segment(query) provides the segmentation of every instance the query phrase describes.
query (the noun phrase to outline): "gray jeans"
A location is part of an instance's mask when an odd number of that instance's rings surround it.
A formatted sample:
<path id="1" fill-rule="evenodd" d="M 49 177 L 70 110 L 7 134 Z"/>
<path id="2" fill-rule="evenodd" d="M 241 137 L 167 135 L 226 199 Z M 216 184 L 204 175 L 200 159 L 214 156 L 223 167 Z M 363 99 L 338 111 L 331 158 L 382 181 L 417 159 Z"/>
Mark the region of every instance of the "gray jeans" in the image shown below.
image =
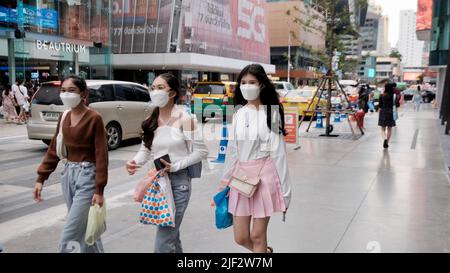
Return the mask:
<path id="1" fill-rule="evenodd" d="M 68 162 L 65 166 L 62 175 L 62 190 L 68 210 L 67 218 L 60 238 L 59 247 L 59 252 L 84 253 L 102 253 L 104 250 L 100 239 L 92 246 L 85 245 L 85 236 L 87 225 L 89 210 L 91 206 L 93 196 L 95 192 L 95 183 L 96 169 L 95 164 L 90 162 L 76 163 Z"/>
<path id="2" fill-rule="evenodd" d="M 180 237 L 180 226 L 191 196 L 191 179 L 186 168 L 175 173 L 169 173 L 169 177 L 171 182 L 174 200 L 176 210 L 175 217 L 175 227 L 158 227 L 157 230 L 155 244 L 155 253 L 183 253 Z"/>

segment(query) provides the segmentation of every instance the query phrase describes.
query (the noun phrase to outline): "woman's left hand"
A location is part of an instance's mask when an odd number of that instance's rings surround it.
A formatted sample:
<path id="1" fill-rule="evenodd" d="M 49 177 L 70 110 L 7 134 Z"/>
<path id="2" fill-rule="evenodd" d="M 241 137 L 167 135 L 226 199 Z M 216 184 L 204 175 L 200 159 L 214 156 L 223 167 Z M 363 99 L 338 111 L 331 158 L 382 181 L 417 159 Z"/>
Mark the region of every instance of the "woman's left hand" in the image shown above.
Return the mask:
<path id="1" fill-rule="evenodd" d="M 92 205 L 98 204 L 101 208 L 102 207 L 104 203 L 104 199 L 103 195 L 95 194 L 94 195 L 92 201 Z"/>
<path id="2" fill-rule="evenodd" d="M 168 162 L 163 159 L 160 159 L 161 161 L 165 166 L 165 168 L 161 170 L 161 176 L 163 176 L 169 172 L 171 171 L 171 163 Z"/>

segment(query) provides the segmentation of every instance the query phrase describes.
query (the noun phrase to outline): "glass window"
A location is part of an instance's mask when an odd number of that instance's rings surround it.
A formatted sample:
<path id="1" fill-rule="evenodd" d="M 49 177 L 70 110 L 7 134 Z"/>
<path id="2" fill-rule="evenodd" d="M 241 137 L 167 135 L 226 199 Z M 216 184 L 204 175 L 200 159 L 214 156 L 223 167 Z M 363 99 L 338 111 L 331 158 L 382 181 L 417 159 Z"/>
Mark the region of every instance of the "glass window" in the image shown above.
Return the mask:
<path id="1" fill-rule="evenodd" d="M 91 103 L 101 102 L 108 101 L 114 101 L 114 93 L 113 86 L 111 85 L 102 85 L 98 86 L 94 86 L 89 88 L 90 92 L 89 101 Z"/>
<path id="2" fill-rule="evenodd" d="M 116 100 L 121 101 L 138 101 L 137 97 L 133 90 L 133 87 L 130 85 L 126 85 L 118 84 L 116 85 L 115 86 L 115 94 Z"/>
<path id="3" fill-rule="evenodd" d="M 194 93 L 197 94 L 225 94 L 225 85 L 221 84 L 199 84 L 196 88 Z"/>
<path id="4" fill-rule="evenodd" d="M 151 101 L 150 96 L 148 92 L 145 88 L 137 86 L 135 88 L 135 92 L 137 97 L 137 101 L 145 102 L 149 102 Z"/>
<path id="5" fill-rule="evenodd" d="M 34 104 L 45 105 L 52 105 L 50 104 L 59 105 L 63 105 L 59 95 L 60 84 L 59 83 L 55 83 L 43 84 L 37 92 L 32 103 Z"/>

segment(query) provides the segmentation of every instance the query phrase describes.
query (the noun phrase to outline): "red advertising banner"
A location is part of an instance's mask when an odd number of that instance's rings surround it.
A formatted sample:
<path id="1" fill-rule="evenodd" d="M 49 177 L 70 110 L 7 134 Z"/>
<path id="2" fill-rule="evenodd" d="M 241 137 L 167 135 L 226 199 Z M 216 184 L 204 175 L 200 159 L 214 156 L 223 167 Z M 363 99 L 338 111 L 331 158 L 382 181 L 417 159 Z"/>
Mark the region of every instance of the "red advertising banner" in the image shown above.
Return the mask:
<path id="1" fill-rule="evenodd" d="M 431 0 L 418 0 L 418 6 L 417 17 L 416 30 L 419 31 L 427 30 L 431 30 L 432 26 L 432 13 L 433 1 Z"/>
<path id="2" fill-rule="evenodd" d="M 187 52 L 191 52 L 258 62 L 263 63 L 270 63 L 270 55 L 268 29 L 267 26 L 265 1 L 255 0 L 188 0 L 183 2 L 190 8 L 186 13 L 182 46 L 182 51 Z"/>
<path id="3" fill-rule="evenodd" d="M 298 138 L 298 117 L 297 113 L 287 112 L 285 114 L 285 129 L 287 133 L 285 137 L 285 142 L 288 143 L 293 144 L 297 144 Z"/>

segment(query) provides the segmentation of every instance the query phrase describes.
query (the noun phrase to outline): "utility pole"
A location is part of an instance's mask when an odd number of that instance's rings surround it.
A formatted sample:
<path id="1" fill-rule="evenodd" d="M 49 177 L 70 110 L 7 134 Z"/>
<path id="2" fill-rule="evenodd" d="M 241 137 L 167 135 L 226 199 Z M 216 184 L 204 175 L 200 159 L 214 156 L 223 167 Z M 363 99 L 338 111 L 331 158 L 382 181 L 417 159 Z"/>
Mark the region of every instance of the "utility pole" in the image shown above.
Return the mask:
<path id="1" fill-rule="evenodd" d="M 288 24 L 289 28 L 288 29 L 288 62 L 287 77 L 287 81 L 290 82 L 290 78 L 291 60 L 291 23 L 289 19 Z"/>

